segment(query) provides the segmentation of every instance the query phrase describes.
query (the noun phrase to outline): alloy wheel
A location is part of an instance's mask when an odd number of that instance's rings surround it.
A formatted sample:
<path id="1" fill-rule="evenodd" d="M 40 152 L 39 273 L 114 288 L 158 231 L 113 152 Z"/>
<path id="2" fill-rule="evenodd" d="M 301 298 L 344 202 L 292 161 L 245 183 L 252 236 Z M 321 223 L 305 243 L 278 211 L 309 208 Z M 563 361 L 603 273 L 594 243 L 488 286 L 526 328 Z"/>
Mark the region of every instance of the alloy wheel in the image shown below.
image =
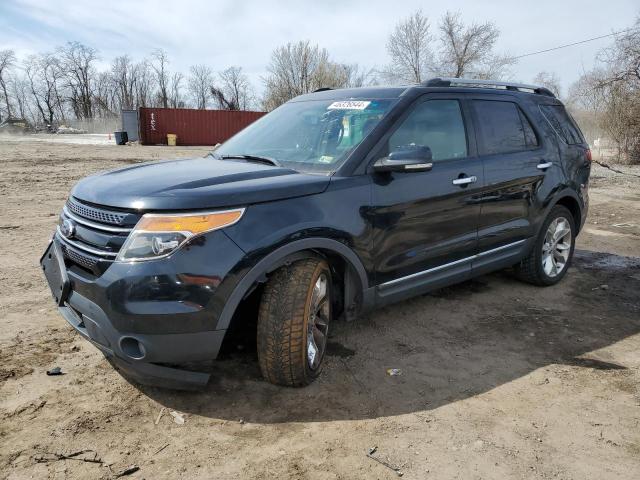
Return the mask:
<path id="1" fill-rule="evenodd" d="M 547 276 L 552 278 L 558 276 L 566 268 L 571 251 L 572 241 L 571 223 L 565 218 L 561 216 L 556 218 L 549 224 L 542 247 L 542 266 L 544 271 Z"/>
<path id="2" fill-rule="evenodd" d="M 328 280 L 326 273 L 322 273 L 318 277 L 314 285 L 311 297 L 309 309 L 309 316 L 307 328 L 307 360 L 310 368 L 314 370 L 318 368 L 324 355 L 327 341 L 328 326 L 330 315 L 330 304 Z"/>

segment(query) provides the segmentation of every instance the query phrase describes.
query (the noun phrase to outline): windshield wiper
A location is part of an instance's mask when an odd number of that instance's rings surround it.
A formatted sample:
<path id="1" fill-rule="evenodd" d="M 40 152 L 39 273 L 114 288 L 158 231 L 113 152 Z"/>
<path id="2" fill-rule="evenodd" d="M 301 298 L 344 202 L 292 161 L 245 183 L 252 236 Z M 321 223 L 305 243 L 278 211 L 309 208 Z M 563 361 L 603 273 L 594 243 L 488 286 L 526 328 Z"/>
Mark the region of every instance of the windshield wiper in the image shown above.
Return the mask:
<path id="1" fill-rule="evenodd" d="M 240 154 L 236 155 L 217 155 L 217 157 L 223 160 L 230 159 L 239 159 L 246 160 L 252 162 L 265 164 L 280 167 L 279 162 L 274 159 L 267 157 L 245 154 Z"/>

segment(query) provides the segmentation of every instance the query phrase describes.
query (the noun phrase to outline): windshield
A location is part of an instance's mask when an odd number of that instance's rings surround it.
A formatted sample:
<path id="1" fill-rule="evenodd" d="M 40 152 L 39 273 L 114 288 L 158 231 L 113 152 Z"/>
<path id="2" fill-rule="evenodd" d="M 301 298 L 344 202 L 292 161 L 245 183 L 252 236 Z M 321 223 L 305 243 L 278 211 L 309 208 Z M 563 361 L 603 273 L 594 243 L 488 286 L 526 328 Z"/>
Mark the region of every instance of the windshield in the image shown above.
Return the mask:
<path id="1" fill-rule="evenodd" d="M 274 160 L 280 165 L 305 172 L 329 173 L 335 171 L 384 116 L 396 100 L 392 99 L 377 99 L 375 100 L 353 100 L 349 101 L 319 100 L 286 103 L 249 126 L 216 149 L 213 155 L 218 158 L 239 157 L 263 157 Z"/>

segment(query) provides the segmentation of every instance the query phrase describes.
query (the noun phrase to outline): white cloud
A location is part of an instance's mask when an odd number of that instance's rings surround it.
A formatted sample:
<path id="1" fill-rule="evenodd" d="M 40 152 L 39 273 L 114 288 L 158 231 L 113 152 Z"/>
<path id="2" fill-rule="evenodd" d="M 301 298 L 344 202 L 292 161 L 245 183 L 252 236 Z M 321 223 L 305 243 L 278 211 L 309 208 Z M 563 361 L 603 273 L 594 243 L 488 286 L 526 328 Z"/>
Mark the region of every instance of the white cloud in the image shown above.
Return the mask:
<path id="1" fill-rule="evenodd" d="M 0 48 L 15 48 L 20 55 L 50 49 L 69 40 L 78 40 L 98 49 L 106 65 L 113 56 L 127 53 L 136 58 L 143 57 L 156 47 L 169 51 L 173 68 L 185 71 L 194 63 L 206 63 L 218 71 L 230 65 L 241 65 L 255 83 L 259 82 L 273 49 L 289 41 L 308 39 L 327 48 L 335 60 L 369 66 L 382 65 L 387 62 L 385 46 L 387 37 L 397 20 L 420 7 L 431 19 L 435 31 L 438 19 L 446 9 L 461 11 L 466 22 L 493 20 L 502 32 L 497 48 L 515 54 L 526 53 L 610 32 L 631 25 L 639 9 L 635 0 L 620 0 L 603 11 L 602 2 L 571 0 L 561 2 L 548 0 L 533 2 L 454 0 L 428 4 L 418 0 L 290 1 L 185 0 L 181 1 L 69 0 L 4 0 L 0 10 Z M 584 68 L 590 68 L 597 51 L 608 43 L 606 39 L 597 42 L 523 59 L 514 68 L 514 78 L 529 82 L 540 70 L 556 71 L 566 85 L 576 79 Z"/>

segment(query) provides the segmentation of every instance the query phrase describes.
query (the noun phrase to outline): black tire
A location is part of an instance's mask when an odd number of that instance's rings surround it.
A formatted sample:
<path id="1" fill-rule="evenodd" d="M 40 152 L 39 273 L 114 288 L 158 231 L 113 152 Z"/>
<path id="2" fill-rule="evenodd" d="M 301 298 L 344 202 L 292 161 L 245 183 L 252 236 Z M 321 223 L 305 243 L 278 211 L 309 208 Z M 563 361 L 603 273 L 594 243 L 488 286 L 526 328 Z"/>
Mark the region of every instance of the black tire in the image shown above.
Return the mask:
<path id="1" fill-rule="evenodd" d="M 324 344 L 322 348 L 316 348 L 315 336 L 311 348 L 307 340 L 311 321 L 311 328 L 326 317 L 327 328 L 331 318 L 331 302 L 332 298 L 330 269 L 325 261 L 317 259 L 305 259 L 280 268 L 272 274 L 264 289 L 259 310 L 257 332 L 257 350 L 260 367 L 264 378 L 273 384 L 287 386 L 304 386 L 313 382 L 321 372 L 326 345 L 326 328 L 324 333 Z M 326 303 L 322 303 L 322 314 L 312 312 L 312 304 L 315 300 L 314 289 L 324 278 Z M 310 364 L 310 349 L 317 353 L 312 354 L 314 365 Z"/>
<path id="2" fill-rule="evenodd" d="M 515 271 L 518 278 L 523 281 L 540 286 L 550 286 L 559 282 L 566 274 L 570 266 L 574 254 L 576 232 L 575 221 L 570 211 L 562 205 L 555 205 L 543 223 L 536 239 L 536 241 L 531 251 L 520 263 L 515 266 Z M 564 267 L 557 275 L 551 276 L 546 273 L 543 267 L 543 248 L 548 229 L 552 222 L 560 218 L 564 218 L 570 226 L 571 232 L 571 239 L 568 259 Z"/>

